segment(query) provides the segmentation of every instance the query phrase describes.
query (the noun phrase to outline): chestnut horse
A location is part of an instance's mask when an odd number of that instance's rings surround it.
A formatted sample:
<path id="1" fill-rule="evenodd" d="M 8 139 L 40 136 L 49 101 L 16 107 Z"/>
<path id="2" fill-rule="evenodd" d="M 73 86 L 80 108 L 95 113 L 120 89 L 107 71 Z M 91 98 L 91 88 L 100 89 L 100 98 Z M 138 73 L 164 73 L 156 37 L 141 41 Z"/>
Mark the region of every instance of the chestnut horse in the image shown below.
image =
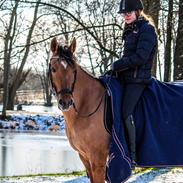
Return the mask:
<path id="1" fill-rule="evenodd" d="M 80 65 L 76 62 L 76 58 L 74 54 L 76 47 L 76 39 L 74 38 L 72 42 L 69 46 L 64 45 L 60 45 L 55 37 L 51 42 L 51 46 L 52 56 L 50 60 L 49 71 L 49 77 L 52 90 L 55 95 L 58 102 L 58 107 L 62 110 L 66 124 L 66 133 L 70 143 L 73 148 L 78 152 L 81 159 L 87 171 L 87 173 L 90 179 L 91 183 L 105 183 L 105 175 L 106 163 L 109 149 L 110 137 L 104 126 L 104 99 L 105 89 L 96 78 L 95 78 L 82 69 Z"/>

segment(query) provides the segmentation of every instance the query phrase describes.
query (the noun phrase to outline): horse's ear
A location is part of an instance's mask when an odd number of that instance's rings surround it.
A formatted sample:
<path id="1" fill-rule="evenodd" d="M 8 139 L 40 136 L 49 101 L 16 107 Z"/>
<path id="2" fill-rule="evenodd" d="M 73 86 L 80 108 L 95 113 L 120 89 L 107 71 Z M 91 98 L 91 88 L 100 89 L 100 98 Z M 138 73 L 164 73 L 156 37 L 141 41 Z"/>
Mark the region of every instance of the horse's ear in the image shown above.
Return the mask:
<path id="1" fill-rule="evenodd" d="M 51 51 L 54 53 L 57 52 L 58 47 L 58 43 L 56 38 L 57 37 L 53 38 L 51 42 L 51 46 L 49 47 L 51 47 Z"/>
<path id="2" fill-rule="evenodd" d="M 75 52 L 76 48 L 76 38 L 74 37 L 70 46 L 69 47 L 70 50 L 73 54 Z"/>

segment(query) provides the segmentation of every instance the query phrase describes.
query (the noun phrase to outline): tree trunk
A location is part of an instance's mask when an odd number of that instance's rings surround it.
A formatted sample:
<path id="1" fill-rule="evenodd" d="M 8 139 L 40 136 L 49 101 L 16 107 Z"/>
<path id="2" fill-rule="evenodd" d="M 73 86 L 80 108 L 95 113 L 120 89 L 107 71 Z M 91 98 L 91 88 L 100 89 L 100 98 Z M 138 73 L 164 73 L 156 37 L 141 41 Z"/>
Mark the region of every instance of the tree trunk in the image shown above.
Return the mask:
<path id="1" fill-rule="evenodd" d="M 14 97 L 16 96 L 16 92 L 14 93 L 13 93 L 11 88 L 9 88 L 9 97 L 7 107 L 8 110 L 14 110 Z"/>
<path id="2" fill-rule="evenodd" d="M 1 0 L 0 4 L 0 8 L 2 8 L 2 7 L 5 2 L 5 0 Z"/>
<path id="3" fill-rule="evenodd" d="M 17 89 L 23 84 L 23 83 L 27 77 L 29 73 L 31 70 L 30 68 L 29 70 L 25 72 L 26 71 L 22 72 L 22 73 L 18 81 L 17 80 L 15 84 L 15 78 L 14 81 L 12 83 L 11 87 L 10 85 L 9 94 L 9 98 L 7 106 L 8 111 L 9 110 L 14 110 L 14 105 L 15 101 L 13 100 L 15 100 L 16 92 L 18 90 L 14 90 L 15 86 L 16 83 Z"/>
<path id="4" fill-rule="evenodd" d="M 52 106 L 52 94 L 49 88 L 49 79 L 47 73 L 44 77 L 43 75 L 44 79 L 43 89 L 44 88 L 45 88 L 44 91 L 45 91 L 46 99 L 45 106 Z"/>
<path id="5" fill-rule="evenodd" d="M 10 61 L 12 49 L 13 39 L 15 33 L 16 23 L 17 14 L 16 14 L 19 2 L 19 0 L 17 0 L 15 3 L 15 5 L 12 10 L 9 23 L 9 27 L 7 29 L 7 33 L 5 37 L 4 46 L 4 62 L 3 83 L 3 105 L 2 116 L 5 117 L 6 115 L 7 105 L 9 97 L 9 79 L 10 65 Z"/>
<path id="6" fill-rule="evenodd" d="M 53 105 L 52 102 L 52 97 L 51 93 L 47 90 L 46 91 L 46 101 L 45 106 L 52 106 Z"/>
<path id="7" fill-rule="evenodd" d="M 146 13 L 152 17 L 155 23 L 157 30 L 158 30 L 159 23 L 158 25 L 159 19 L 160 4 L 160 0 L 142 0 L 144 4 L 144 12 Z M 158 59 L 156 54 L 154 61 L 152 71 L 152 75 L 156 77 L 157 69 L 157 61 Z"/>
<path id="8" fill-rule="evenodd" d="M 20 78 L 24 75 L 23 73 L 23 69 L 27 59 L 29 52 L 30 48 L 30 44 L 33 32 L 34 29 L 37 21 L 37 17 L 39 4 L 40 0 L 37 3 L 35 8 L 33 21 L 31 26 L 29 30 L 26 42 L 26 47 L 25 52 L 23 57 L 19 68 L 17 73 L 14 77 L 14 80 L 11 86 L 10 96 L 11 100 L 14 100 L 15 98 L 16 92 L 17 90 L 23 82 L 22 81 L 20 83 L 20 80 L 24 79 L 23 80 L 23 81 L 27 78 Z M 7 107 L 7 109 L 11 110 L 15 107 L 11 105 L 15 103 L 11 101 L 10 101 Z"/>
<path id="9" fill-rule="evenodd" d="M 94 67 L 92 60 L 92 55 L 90 49 L 90 47 L 87 34 L 85 33 L 87 32 L 84 32 L 86 43 L 87 48 L 87 52 L 88 54 L 91 67 L 92 74 L 95 76 L 95 72 Z"/>
<path id="10" fill-rule="evenodd" d="M 173 0 L 169 0 L 169 8 L 168 12 L 167 29 L 167 36 L 166 40 L 165 55 L 165 60 L 164 69 L 165 67 L 164 74 L 164 81 L 168 82 L 169 81 L 171 80 L 171 55 L 172 49 L 171 51 L 172 39 L 172 26 L 173 10 Z"/>
<path id="11" fill-rule="evenodd" d="M 180 0 L 179 3 L 179 19 L 177 33 L 176 44 L 175 48 L 174 61 L 174 80 L 182 80 L 183 78 L 183 35 L 182 37 L 183 33 L 183 0 Z"/>

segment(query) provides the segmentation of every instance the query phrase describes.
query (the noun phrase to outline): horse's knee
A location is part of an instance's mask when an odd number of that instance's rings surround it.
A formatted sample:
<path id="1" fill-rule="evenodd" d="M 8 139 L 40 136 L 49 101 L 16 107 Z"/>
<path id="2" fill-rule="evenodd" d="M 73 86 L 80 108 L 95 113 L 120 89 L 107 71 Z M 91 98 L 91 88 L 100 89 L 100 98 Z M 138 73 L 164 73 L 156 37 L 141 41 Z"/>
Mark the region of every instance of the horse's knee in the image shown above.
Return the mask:
<path id="1" fill-rule="evenodd" d="M 100 165 L 92 164 L 91 168 L 92 166 L 92 169 L 93 183 L 104 183 L 105 181 L 105 166 L 101 165 L 100 167 Z"/>

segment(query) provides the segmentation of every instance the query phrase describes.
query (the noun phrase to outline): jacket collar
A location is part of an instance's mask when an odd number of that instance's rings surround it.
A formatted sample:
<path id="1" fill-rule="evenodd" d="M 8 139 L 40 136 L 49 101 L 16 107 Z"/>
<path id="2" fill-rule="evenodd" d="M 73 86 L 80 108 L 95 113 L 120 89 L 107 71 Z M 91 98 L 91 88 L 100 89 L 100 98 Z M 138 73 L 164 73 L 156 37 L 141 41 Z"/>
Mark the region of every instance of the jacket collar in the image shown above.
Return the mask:
<path id="1" fill-rule="evenodd" d="M 145 20 L 145 18 L 141 16 L 136 20 L 136 21 L 132 23 L 134 28 L 139 28 L 145 23 L 149 21 Z"/>
<path id="2" fill-rule="evenodd" d="M 138 17 L 138 19 L 130 24 L 126 24 L 125 27 L 131 27 L 132 31 L 134 28 L 140 28 L 145 22 L 149 22 L 146 20 L 145 19 L 143 16 L 139 16 L 141 17 Z"/>
<path id="3" fill-rule="evenodd" d="M 129 33 L 135 30 L 137 30 L 143 25 L 144 25 L 145 22 L 148 22 L 144 17 L 140 16 L 137 20 L 130 24 L 125 24 L 124 31 L 123 32 L 122 39 L 124 40 Z"/>

